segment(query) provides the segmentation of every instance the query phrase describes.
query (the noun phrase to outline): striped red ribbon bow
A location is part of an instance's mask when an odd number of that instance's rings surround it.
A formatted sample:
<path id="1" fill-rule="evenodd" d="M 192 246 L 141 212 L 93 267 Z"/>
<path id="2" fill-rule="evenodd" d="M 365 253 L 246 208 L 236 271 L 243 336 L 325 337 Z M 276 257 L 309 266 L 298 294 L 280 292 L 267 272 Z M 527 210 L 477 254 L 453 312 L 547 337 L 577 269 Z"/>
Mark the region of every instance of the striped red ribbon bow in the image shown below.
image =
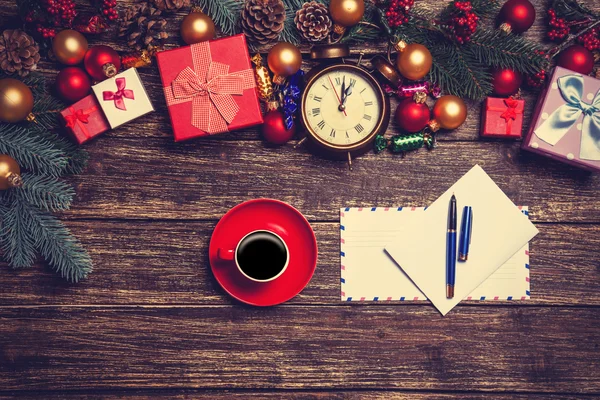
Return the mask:
<path id="1" fill-rule="evenodd" d="M 124 77 L 116 78 L 117 92 L 107 91 L 103 91 L 103 100 L 106 101 L 114 100 L 115 107 L 122 110 L 126 110 L 124 98 L 134 99 L 134 94 L 133 90 L 126 89 L 126 80 Z"/>
<path id="2" fill-rule="evenodd" d="M 166 100 L 168 106 L 191 101 L 192 113 L 192 125 L 201 130 L 208 133 L 219 133 L 228 131 L 228 126 L 239 112 L 240 108 L 233 96 L 242 96 L 245 89 L 255 87 L 252 69 L 229 73 L 229 65 L 212 61 L 209 42 L 202 42 L 190 46 L 194 68 L 187 67 L 183 69 L 171 83 L 171 85 L 164 88 Z"/>

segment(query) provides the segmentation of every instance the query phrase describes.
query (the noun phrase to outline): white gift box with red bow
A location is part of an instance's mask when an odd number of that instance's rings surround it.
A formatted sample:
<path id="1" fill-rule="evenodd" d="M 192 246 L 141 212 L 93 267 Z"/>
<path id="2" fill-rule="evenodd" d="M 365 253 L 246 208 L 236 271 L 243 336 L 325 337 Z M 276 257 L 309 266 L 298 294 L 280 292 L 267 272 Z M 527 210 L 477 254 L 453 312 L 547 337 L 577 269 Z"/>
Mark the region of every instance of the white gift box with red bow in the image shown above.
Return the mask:
<path id="1" fill-rule="evenodd" d="M 131 68 L 125 71 L 97 84 L 92 87 L 94 93 L 112 129 L 146 114 L 154 110 L 146 91 L 135 68 Z"/>

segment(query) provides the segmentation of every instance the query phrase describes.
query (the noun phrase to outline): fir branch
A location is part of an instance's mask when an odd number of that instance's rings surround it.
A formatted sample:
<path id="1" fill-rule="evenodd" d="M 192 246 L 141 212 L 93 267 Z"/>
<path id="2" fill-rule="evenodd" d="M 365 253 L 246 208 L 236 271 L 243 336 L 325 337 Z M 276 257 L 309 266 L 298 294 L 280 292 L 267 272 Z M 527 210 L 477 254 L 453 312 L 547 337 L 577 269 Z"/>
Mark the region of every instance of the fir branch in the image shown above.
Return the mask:
<path id="1" fill-rule="evenodd" d="M 508 35 L 499 30 L 478 30 L 472 37 L 470 42 L 464 45 L 465 52 L 473 56 L 481 64 L 495 67 L 508 68 L 512 69 L 525 73 L 536 73 L 543 69 L 547 68 L 548 63 L 545 57 L 537 53 L 543 48 L 535 43 L 516 35 Z"/>
<path id="2" fill-rule="evenodd" d="M 52 142 L 46 138 L 40 138 L 35 130 L 27 129 L 21 124 L 0 124 L 0 154 L 7 154 L 13 157 L 18 162 L 21 167 L 37 172 L 48 175 L 59 176 L 64 172 L 68 165 L 69 159 L 64 156 L 63 152 L 56 148 Z"/>
<path id="3" fill-rule="evenodd" d="M 62 277 L 72 282 L 77 282 L 82 279 L 86 278 L 88 274 L 92 272 L 92 262 L 90 257 L 80 243 L 62 223 L 54 216 L 36 208 L 28 203 L 21 196 L 21 201 L 25 213 L 30 221 L 32 231 L 34 235 L 35 239 L 34 245 L 53 269 Z"/>
<path id="4" fill-rule="evenodd" d="M 14 189 L 20 191 L 21 196 L 31 204 L 45 211 L 54 211 L 65 210 L 69 208 L 75 193 L 73 187 L 65 182 L 59 181 L 52 177 L 44 176 L 40 176 L 24 173 L 22 175 L 23 187 Z"/>
<path id="5" fill-rule="evenodd" d="M 2 223 L 0 230 L 0 244 L 4 257 L 11 267 L 16 268 L 26 268 L 32 266 L 35 261 L 36 257 L 33 234 L 27 212 L 24 209 L 25 205 L 14 192 L 17 189 L 11 189 L 5 194 L 3 194 Z"/>
<path id="6" fill-rule="evenodd" d="M 282 31 L 278 36 L 278 40 L 288 42 L 296 45 L 300 43 L 301 40 L 296 26 L 294 20 L 296 11 L 302 7 L 302 2 L 297 0 L 283 0 L 286 12 L 286 18 L 284 22 L 284 27 Z"/>
<path id="7" fill-rule="evenodd" d="M 60 176 L 68 174 L 80 174 L 86 167 L 89 155 L 84 148 L 61 136 L 53 132 L 43 129 L 38 129 L 36 132 L 40 137 L 52 142 L 56 149 L 62 152 L 63 156 L 68 160 L 67 165 Z"/>
<path id="8" fill-rule="evenodd" d="M 568 20 L 583 20 L 589 18 L 596 19 L 600 18 L 600 13 L 596 13 L 583 4 L 576 0 L 553 0 L 550 6 L 550 8 L 555 10 L 558 17 L 567 19 Z"/>
<path id="9" fill-rule="evenodd" d="M 214 22 L 220 29 L 223 34 L 228 36 L 233 35 L 239 32 L 238 20 L 240 16 L 243 5 L 243 1 L 239 0 L 195 0 L 195 4 L 203 10 Z"/>
<path id="10" fill-rule="evenodd" d="M 495 18 L 500 10 L 501 5 L 498 0 L 471 0 L 472 8 L 473 12 L 481 19 L 486 18 Z"/>

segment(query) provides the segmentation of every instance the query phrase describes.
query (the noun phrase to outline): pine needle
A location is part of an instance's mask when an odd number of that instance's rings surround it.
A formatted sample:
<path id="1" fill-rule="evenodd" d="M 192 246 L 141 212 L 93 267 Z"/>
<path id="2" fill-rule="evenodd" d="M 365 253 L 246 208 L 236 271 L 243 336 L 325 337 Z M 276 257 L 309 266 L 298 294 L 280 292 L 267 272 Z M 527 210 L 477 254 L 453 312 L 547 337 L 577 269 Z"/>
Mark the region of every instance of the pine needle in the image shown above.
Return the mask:
<path id="1" fill-rule="evenodd" d="M 88 274 L 92 272 L 92 262 L 89 255 L 79 242 L 63 224 L 54 216 L 44 212 L 22 200 L 23 207 L 28 216 L 31 221 L 31 229 L 34 234 L 35 240 L 34 244 L 37 249 L 53 269 L 62 277 L 71 282 L 77 282 L 87 277 Z"/>
<path id="2" fill-rule="evenodd" d="M 33 232 L 31 228 L 30 222 L 25 211 L 25 204 L 13 192 L 3 198 L 2 216 L 2 224 L 0 230 L 0 244 L 4 257 L 13 268 L 28 268 L 34 264 L 36 257 L 36 252 L 34 244 Z M 11 192 L 15 189 L 10 189 Z"/>
<path id="3" fill-rule="evenodd" d="M 206 14 L 212 18 L 214 22 L 220 29 L 224 35 L 229 36 L 240 32 L 238 21 L 243 5 L 243 0 L 195 0 L 195 5 L 199 6 Z"/>
<path id="4" fill-rule="evenodd" d="M 23 184 L 21 188 L 13 189 L 20 191 L 22 196 L 30 203 L 41 209 L 48 211 L 56 211 L 65 210 L 69 208 L 75 193 L 73 187 L 65 182 L 59 181 L 52 177 L 44 176 L 38 176 L 25 173 L 22 174 Z"/>
<path id="5" fill-rule="evenodd" d="M 58 176 L 63 174 L 68 165 L 69 161 L 64 155 L 62 151 L 56 148 L 52 142 L 45 138 L 40 138 L 34 130 L 26 128 L 22 125 L 31 124 L 26 122 L 22 124 L 0 124 L 0 154 L 7 154 L 14 158 L 22 168 L 48 175 Z"/>

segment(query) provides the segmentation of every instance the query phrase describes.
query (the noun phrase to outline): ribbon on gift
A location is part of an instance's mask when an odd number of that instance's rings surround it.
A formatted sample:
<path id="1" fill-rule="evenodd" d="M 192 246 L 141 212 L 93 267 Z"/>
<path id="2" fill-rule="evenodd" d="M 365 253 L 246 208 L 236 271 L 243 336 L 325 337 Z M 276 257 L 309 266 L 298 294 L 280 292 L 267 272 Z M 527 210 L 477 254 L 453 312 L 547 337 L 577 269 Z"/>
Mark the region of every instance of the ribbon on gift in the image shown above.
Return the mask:
<path id="1" fill-rule="evenodd" d="M 504 119 L 506 124 L 506 128 L 505 132 L 507 135 L 511 133 L 512 129 L 512 125 L 518 114 L 522 113 L 522 111 L 518 111 L 517 108 L 519 104 L 518 100 L 512 98 L 503 99 L 506 106 L 506 108 L 502 107 L 492 107 L 488 105 L 486 109 L 487 111 L 502 112 L 501 116 L 499 117 Z"/>
<path id="2" fill-rule="evenodd" d="M 164 87 L 166 102 L 168 106 L 184 103 L 191 102 L 192 113 L 191 122 L 193 126 L 205 132 L 214 134 L 228 131 L 228 126 L 239 112 L 239 106 L 233 97 L 243 95 L 244 90 L 256 87 L 252 69 L 229 73 L 229 65 L 212 61 L 212 57 L 209 42 L 201 42 L 190 46 L 193 64 L 193 69 L 188 66 L 181 71 L 169 86 Z"/>
<path id="3" fill-rule="evenodd" d="M 107 91 L 102 92 L 104 102 L 105 101 L 114 101 L 115 107 L 118 109 L 126 111 L 126 106 L 123 98 L 134 99 L 134 92 L 130 89 L 126 89 L 126 78 L 120 77 L 115 80 L 117 88 L 117 92 Z"/>
<path id="4" fill-rule="evenodd" d="M 559 92 L 566 103 L 562 105 L 557 109 L 547 118 L 545 122 L 535 129 L 535 134 L 542 140 L 553 146 L 562 138 L 563 138 L 583 113 L 584 116 L 581 126 L 581 136 L 580 159 L 600 161 L 600 89 L 596 94 L 591 103 L 587 103 L 582 100 L 584 85 L 584 80 L 582 76 L 573 74 L 561 77 L 557 80 Z"/>
<path id="5" fill-rule="evenodd" d="M 98 106 L 94 106 L 86 110 L 80 109 L 75 110 L 72 106 L 67 108 L 72 114 L 64 116 L 66 127 L 73 129 L 77 125 L 81 130 L 85 136 L 88 140 L 91 137 L 85 125 L 89 122 L 89 115 L 98 110 Z"/>

